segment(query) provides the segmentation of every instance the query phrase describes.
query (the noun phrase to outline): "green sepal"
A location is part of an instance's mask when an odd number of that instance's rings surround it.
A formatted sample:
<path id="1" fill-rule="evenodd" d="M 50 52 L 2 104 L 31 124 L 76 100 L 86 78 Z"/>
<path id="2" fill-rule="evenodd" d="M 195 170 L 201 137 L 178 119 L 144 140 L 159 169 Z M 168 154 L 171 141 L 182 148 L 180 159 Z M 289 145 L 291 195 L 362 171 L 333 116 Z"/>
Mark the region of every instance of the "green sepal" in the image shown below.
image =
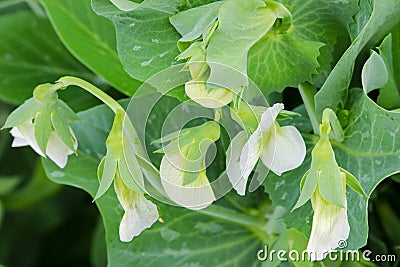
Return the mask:
<path id="1" fill-rule="evenodd" d="M 46 105 L 46 107 L 42 109 L 36 114 L 34 122 L 34 135 L 38 145 L 43 154 L 46 155 L 47 146 L 52 130 L 51 115 L 49 106 Z"/>
<path id="2" fill-rule="evenodd" d="M 176 131 L 165 136 L 150 143 L 153 144 L 159 144 L 176 140 L 177 139 L 188 133 L 189 133 L 190 129 L 184 129 L 180 131 Z"/>
<path id="3" fill-rule="evenodd" d="M 296 117 L 301 117 L 302 115 L 298 113 L 292 111 L 282 110 L 278 115 L 276 119 L 277 120 L 287 120 L 292 119 Z"/>
<path id="4" fill-rule="evenodd" d="M 57 134 L 63 142 L 70 150 L 75 151 L 75 149 L 74 144 L 76 140 L 74 138 L 71 133 L 71 129 L 68 123 L 57 110 L 54 110 L 52 114 L 51 115 L 51 121 L 54 129 Z"/>
<path id="5" fill-rule="evenodd" d="M 100 185 L 93 201 L 95 201 L 105 194 L 111 185 L 113 181 L 117 171 L 117 161 L 109 155 L 106 155 L 102 160 L 99 165 L 98 170 L 98 177 L 100 180 Z"/>
<path id="6" fill-rule="evenodd" d="M 316 172 L 311 172 L 309 169 L 304 175 L 302 178 L 300 185 L 300 190 L 301 192 L 298 200 L 292 210 L 293 211 L 298 208 L 302 206 L 311 198 L 315 191 L 317 187 L 317 182 L 318 178 Z"/>
<path id="7" fill-rule="evenodd" d="M 217 18 L 219 9 L 223 2 L 216 2 L 209 4 L 205 5 L 182 12 L 170 17 L 170 22 L 181 35 L 182 37 L 178 42 L 188 42 L 193 41 L 201 37 L 205 31 L 211 27 Z"/>
<path id="8" fill-rule="evenodd" d="M 26 101 L 9 115 L 2 129 L 11 128 L 33 120 L 37 112 L 43 104 L 33 98 L 31 98 Z"/>
<path id="9" fill-rule="evenodd" d="M 345 207 L 343 197 L 345 193 L 343 189 L 341 172 L 337 163 L 336 162 L 335 155 L 327 135 L 326 137 L 322 135 L 319 142 L 316 145 L 312 153 L 313 162 L 312 163 L 312 167 L 315 163 L 315 170 L 318 174 L 318 186 L 321 196 L 327 201 L 331 203 L 340 207 Z"/>
<path id="10" fill-rule="evenodd" d="M 366 197 L 368 197 L 368 196 L 365 192 L 361 185 L 358 181 L 351 173 L 346 170 L 342 168 L 340 168 L 341 172 L 345 173 L 346 177 L 346 183 L 351 189 L 357 193 Z"/>
<path id="11" fill-rule="evenodd" d="M 55 108 L 65 120 L 69 123 L 79 120 L 79 117 L 64 101 L 60 100 L 59 99 L 55 105 Z"/>
<path id="12" fill-rule="evenodd" d="M 136 153 L 134 154 L 139 164 L 143 171 L 144 171 L 154 176 L 159 177 L 160 175 L 160 173 L 158 169 L 148 160 L 140 155 Z"/>
<path id="13" fill-rule="evenodd" d="M 248 104 L 244 102 L 240 102 L 237 109 L 235 110 L 231 110 L 231 116 L 233 120 L 234 120 L 245 129 L 251 131 L 249 132 L 254 132 L 257 128 L 262 115 L 267 109 L 266 107 L 257 106 L 253 106 Z"/>
<path id="14" fill-rule="evenodd" d="M 143 192 L 143 191 L 139 185 L 137 179 L 140 181 L 143 181 L 143 175 L 140 168 L 139 163 L 138 165 L 136 158 L 134 162 L 131 162 L 131 168 L 128 168 L 126 161 L 123 159 L 118 159 L 118 166 L 117 170 L 116 175 L 118 175 L 126 186 L 131 190 L 137 192 Z M 132 163 L 134 167 L 133 169 L 132 167 Z"/>

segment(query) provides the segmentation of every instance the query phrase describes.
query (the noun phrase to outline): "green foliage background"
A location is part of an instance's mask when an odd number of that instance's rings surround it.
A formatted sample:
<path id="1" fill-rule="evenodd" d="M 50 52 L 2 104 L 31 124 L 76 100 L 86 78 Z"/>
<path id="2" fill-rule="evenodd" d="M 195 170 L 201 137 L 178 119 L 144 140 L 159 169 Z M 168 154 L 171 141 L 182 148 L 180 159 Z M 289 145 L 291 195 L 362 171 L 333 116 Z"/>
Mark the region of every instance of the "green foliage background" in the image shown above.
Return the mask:
<path id="1" fill-rule="evenodd" d="M 159 222 L 132 242 L 125 245 L 119 241 L 118 227 L 122 212 L 112 189 L 95 204 L 91 202 L 98 186 L 96 171 L 98 163 L 105 153 L 104 143 L 112 122 L 112 114 L 94 98 L 73 87 L 60 95 L 79 115 L 81 120 L 72 125 L 80 143 L 77 157 L 72 156 L 67 167 L 63 171 L 47 160 L 40 160 L 29 148 L 11 149 L 11 136 L 5 131 L 0 132 L 0 265 L 13 266 L 189 266 L 290 266 L 290 263 L 262 263 L 257 261 L 256 252 L 267 244 L 274 248 L 289 248 L 304 249 L 311 225 L 312 208 L 309 204 L 294 212 L 289 212 L 297 199 L 299 181 L 309 165 L 310 159 L 306 160 L 301 167 L 282 176 L 268 175 L 263 188 L 243 198 L 232 192 L 209 209 L 199 212 L 158 204 L 163 222 Z M 348 242 L 351 249 L 369 249 L 378 254 L 399 254 L 400 203 L 397 196 L 399 191 L 399 138 L 389 135 L 399 129 L 400 115 L 381 108 L 359 89 L 348 91 L 348 87 L 361 87 L 361 69 L 369 54 L 369 50 L 380 45 L 379 51 L 382 56 L 390 54 L 393 60 L 389 75 L 394 85 L 384 90 L 390 98 L 400 87 L 400 4 L 395 0 L 375 0 L 376 10 L 372 13 L 374 2 L 369 0 L 349 1 L 351 7 L 344 11 L 330 1 L 296 1 L 286 0 L 281 2 L 292 6 L 295 30 L 278 42 L 271 36 L 256 44 L 249 53 L 249 74 L 264 90 L 271 100 L 283 101 L 287 109 L 294 109 L 304 116 L 289 122 L 302 131 L 310 152 L 317 138 L 311 134 L 312 126 L 295 87 L 301 82 L 314 82 L 323 85 L 315 98 L 318 115 L 326 107 L 350 111 L 345 129 L 345 142 L 333 144 L 339 165 L 350 171 L 357 177 L 370 198 L 366 199 L 352 192 L 348 192 L 349 216 L 352 232 Z M 145 1 L 139 11 L 124 14 L 107 0 L 39 0 L 0 0 L 0 125 L 15 107 L 31 96 L 33 89 L 37 84 L 54 81 L 61 76 L 71 75 L 88 80 L 119 100 L 131 96 L 145 79 L 176 62 L 178 51 L 176 44 L 180 36 L 169 22 L 170 15 L 215 1 L 183 1 L 175 0 Z M 398 100 L 378 97 L 372 93 L 371 98 L 386 108 L 400 108 Z M 252 218 L 252 224 L 229 220 L 218 215 L 220 211 L 237 216 L 244 214 Z M 363 266 L 367 263 L 345 262 L 331 262 L 324 260 L 326 266 Z M 150 126 L 157 130 L 163 115 L 173 108 L 172 104 L 164 106 L 159 118 Z M 391 31 L 392 48 L 381 45 L 381 40 Z M 139 46 L 143 49 L 139 56 L 132 53 L 132 45 Z M 262 77 L 273 77 L 278 68 L 282 76 L 270 80 Z M 271 51 L 276 51 L 288 57 L 274 57 Z M 312 266 L 312 263 L 292 263 L 298 266 Z M 152 59 L 147 69 L 141 64 Z M 296 227 L 299 231 L 285 230 L 285 223 L 287 228 Z M 342 35 L 347 27 L 350 33 L 348 37 Z M 389 266 L 394 263 L 379 263 L 378 266 Z M 368 126 L 374 125 L 373 132 L 368 132 Z M 293 62 L 300 67 L 292 68 Z"/>

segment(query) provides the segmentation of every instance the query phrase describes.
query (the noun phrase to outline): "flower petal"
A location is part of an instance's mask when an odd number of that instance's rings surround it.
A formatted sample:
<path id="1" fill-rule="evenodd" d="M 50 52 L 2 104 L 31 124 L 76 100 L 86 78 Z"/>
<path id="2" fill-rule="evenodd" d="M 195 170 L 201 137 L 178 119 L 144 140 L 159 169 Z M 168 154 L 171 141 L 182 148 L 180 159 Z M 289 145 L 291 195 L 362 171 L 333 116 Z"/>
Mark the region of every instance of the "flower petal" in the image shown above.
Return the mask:
<path id="1" fill-rule="evenodd" d="M 45 156 L 44 154 L 39 147 L 36 141 L 34 134 L 34 127 L 33 123 L 30 121 L 13 128 L 12 129 L 10 133 L 16 138 L 25 140 L 25 144 L 31 146 L 32 149 L 38 154 L 43 157 Z M 13 141 L 12 147 L 13 146 L 14 147 L 23 146 L 23 141 L 21 140 L 15 140 L 15 145 Z"/>
<path id="2" fill-rule="evenodd" d="M 276 103 L 278 104 L 274 104 L 273 106 L 269 108 L 262 114 L 261 119 L 259 126 L 262 132 L 265 133 L 272 129 L 275 124 L 276 119 L 280 112 L 281 111 L 284 109 L 284 105 L 280 103 Z"/>
<path id="3" fill-rule="evenodd" d="M 204 82 L 189 81 L 189 82 L 185 84 L 185 91 L 188 96 L 194 101 L 203 106 L 209 108 L 219 108 L 224 106 L 228 104 L 232 101 L 233 95 L 230 89 L 222 88 L 215 88 L 208 91 Z"/>
<path id="4" fill-rule="evenodd" d="M 121 179 L 116 178 L 114 184 L 115 191 L 117 195 L 119 201 L 125 212 L 121 221 L 119 229 L 120 239 L 123 242 L 130 242 L 134 237 L 139 235 L 144 230 L 151 227 L 155 223 L 159 217 L 157 206 L 150 201 L 145 198 L 143 193 L 131 190 L 124 185 Z"/>
<path id="5" fill-rule="evenodd" d="M 312 261 L 323 260 L 329 253 L 339 246 L 339 244 L 348 238 L 350 231 L 347 214 L 347 201 L 345 195 L 344 198 L 345 208 L 341 208 L 324 200 L 321 196 L 318 189 L 311 200 L 314 211 L 312 229 L 307 249 L 307 251 Z"/>
<path id="6" fill-rule="evenodd" d="M 28 146 L 29 144 L 25 139 L 17 137 L 14 137 L 14 139 L 11 146 L 14 147 L 21 147 Z"/>
<path id="7" fill-rule="evenodd" d="M 240 166 L 240 156 L 247 139 L 245 131 L 240 131 L 231 141 L 231 143 L 227 151 L 226 169 L 229 180 L 236 191 L 240 195 L 245 195 L 247 180 L 243 178 L 242 173 Z"/>
<path id="8" fill-rule="evenodd" d="M 244 146 L 240 156 L 240 167 L 242 175 L 242 179 L 247 183 L 248 178 L 252 170 L 253 170 L 257 163 L 261 154 L 262 149 L 263 145 L 263 135 L 259 127 L 250 137 Z"/>
<path id="9" fill-rule="evenodd" d="M 56 132 L 52 131 L 49 138 L 46 149 L 46 153 L 53 162 L 61 168 L 63 168 L 66 166 L 68 158 L 69 155 L 73 154 L 73 151 L 68 148 L 61 139 Z"/>
<path id="10" fill-rule="evenodd" d="M 261 159 L 265 166 L 275 173 L 275 174 L 280 175 L 284 172 L 294 169 L 300 166 L 304 160 L 306 153 L 306 147 L 303 139 L 299 131 L 295 127 L 291 126 L 280 127 L 280 126 L 276 124 L 275 131 L 271 131 L 269 138 L 264 145 L 262 152 Z"/>
<path id="11" fill-rule="evenodd" d="M 194 210 L 202 209 L 210 205 L 216 199 L 206 174 L 205 169 L 199 172 L 194 182 L 184 185 L 184 180 L 185 172 L 173 166 L 169 161 L 173 156 L 169 155 L 168 158 L 164 156 L 161 162 L 160 170 L 161 182 L 167 195 L 171 201 L 183 207 Z"/>

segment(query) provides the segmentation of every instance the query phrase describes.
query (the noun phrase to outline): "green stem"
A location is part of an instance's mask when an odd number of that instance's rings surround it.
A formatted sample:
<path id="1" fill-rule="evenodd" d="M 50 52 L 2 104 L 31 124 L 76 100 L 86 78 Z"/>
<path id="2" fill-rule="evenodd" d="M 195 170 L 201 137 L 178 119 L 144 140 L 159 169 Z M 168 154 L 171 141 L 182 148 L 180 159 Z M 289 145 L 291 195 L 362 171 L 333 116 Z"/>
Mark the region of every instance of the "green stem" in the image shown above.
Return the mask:
<path id="1" fill-rule="evenodd" d="M 308 83 L 303 83 L 298 86 L 298 87 L 305 106 L 308 114 L 315 134 L 319 134 L 319 122 L 317 114 L 316 114 L 314 97 L 317 91 L 315 87 L 315 86 L 312 85 Z"/>
<path id="2" fill-rule="evenodd" d="M 46 17 L 46 14 L 40 4 L 35 0 L 25 0 L 27 4 L 35 15 L 39 17 L 44 18 Z"/>
<path id="3" fill-rule="evenodd" d="M 91 84 L 79 78 L 67 76 L 60 78 L 57 82 L 63 85 L 64 88 L 73 85 L 77 86 L 85 90 L 90 93 L 96 97 L 113 110 L 113 111 L 116 115 L 119 112 L 125 112 L 124 108 L 115 100 L 104 92 L 98 88 Z"/>
<path id="4" fill-rule="evenodd" d="M 217 205 L 212 205 L 202 210 L 199 210 L 199 212 L 213 217 L 231 222 L 252 228 L 257 228 L 262 230 L 265 231 L 267 221 L 266 220 L 261 218 L 240 213 L 237 212 Z"/>

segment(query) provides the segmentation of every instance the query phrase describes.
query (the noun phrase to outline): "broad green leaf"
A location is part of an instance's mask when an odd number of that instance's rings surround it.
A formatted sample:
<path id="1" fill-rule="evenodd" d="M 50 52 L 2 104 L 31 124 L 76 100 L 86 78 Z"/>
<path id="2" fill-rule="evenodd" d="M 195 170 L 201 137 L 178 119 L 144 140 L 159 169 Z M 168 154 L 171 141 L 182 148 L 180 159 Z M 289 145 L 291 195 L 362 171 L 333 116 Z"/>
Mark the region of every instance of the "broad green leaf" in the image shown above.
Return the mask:
<path id="1" fill-rule="evenodd" d="M 368 196 L 370 196 L 372 192 L 383 179 L 396 173 L 400 172 L 400 137 L 400 113 L 386 111 L 377 105 L 360 89 L 354 89 L 351 93 L 348 109 L 351 110 L 349 117 L 349 125 L 344 129 L 345 137 L 342 143 L 332 141 L 338 165 L 355 176 Z M 299 194 L 299 185 L 301 177 L 309 167 L 310 161 L 309 154 L 302 166 L 295 170 L 284 174 L 280 177 L 270 174 L 264 184 L 275 206 L 284 206 L 288 212 L 297 201 Z M 347 249 L 357 249 L 365 245 L 368 233 L 367 216 L 367 199 L 352 190 L 347 190 L 348 215 L 351 230 Z M 286 214 L 286 223 L 290 226 L 294 226 L 305 234 L 309 235 L 311 220 L 305 218 L 310 217 L 312 210 L 306 205 L 291 213 Z M 312 148 L 312 142 L 306 140 L 309 149 Z"/>
<path id="2" fill-rule="evenodd" d="M 44 6 L 50 18 L 52 24 L 61 40 L 73 55 L 81 61 L 84 65 L 103 78 L 118 90 L 127 95 L 132 95 L 138 87 L 140 83 L 132 78 L 124 71 L 116 50 L 115 31 L 111 23 L 105 19 L 95 14 L 92 10 L 88 0 L 65 0 L 61 1 L 45 0 L 40 0 Z"/>
<path id="3" fill-rule="evenodd" d="M 91 252 L 90 256 L 91 262 L 94 267 L 102 267 L 107 266 L 107 254 L 105 240 L 105 230 L 101 219 L 100 218 L 96 226 L 93 238 L 91 244 Z"/>
<path id="4" fill-rule="evenodd" d="M 377 103 L 381 106 L 387 109 L 392 109 L 400 107 L 400 100 L 399 87 L 396 83 L 394 69 L 394 64 L 396 64 L 392 54 L 393 49 L 392 42 L 392 35 L 390 34 L 384 39 L 379 47 L 379 52 L 385 64 L 386 68 L 388 72 L 388 80 L 386 84 L 380 89 L 380 93 L 378 97 Z"/>
<path id="5" fill-rule="evenodd" d="M 245 227 L 241 225 L 240 220 L 246 221 L 238 211 L 222 208 L 213 207 L 205 210 L 200 213 L 161 204 L 159 206 L 163 223 L 157 222 L 152 228 L 145 231 L 130 243 L 123 243 L 119 241 L 118 228 L 123 213 L 112 186 L 107 193 L 96 202 L 102 216 L 106 232 L 106 238 L 108 261 L 108 266 L 206 266 L 231 265 L 244 266 L 250 265 L 259 266 L 259 262 L 256 257 L 257 251 L 262 248 L 266 242 L 266 235 L 264 231 L 253 227 Z M 60 169 L 49 160 L 43 160 L 47 175 L 56 183 L 71 185 L 82 189 L 94 196 L 99 185 L 96 173 L 97 166 L 105 153 L 105 141 L 113 120 L 113 114 L 104 105 L 78 114 L 82 119 L 71 124 L 79 141 L 78 156 L 70 156 L 68 164 L 65 169 Z M 240 206 L 244 209 L 248 208 L 256 209 L 251 202 L 241 199 Z M 229 221 L 229 217 L 224 219 L 224 214 L 239 218 L 238 222 Z M 255 217 L 257 221 L 263 221 L 262 217 Z M 258 205 L 260 201 L 254 201 L 254 205 Z"/>
<path id="6" fill-rule="evenodd" d="M 0 47 L 0 99 L 13 104 L 20 104 L 25 100 L 32 96 L 32 91 L 38 84 L 55 81 L 61 76 L 68 75 L 76 76 L 90 80 L 93 80 L 93 75 L 69 54 L 57 37 L 48 21 L 42 18 L 37 18 L 33 13 L 26 11 L 21 11 L 15 13 L 4 15 L 0 17 L 0 34 L 1 38 Z"/>
<path id="7" fill-rule="evenodd" d="M 330 108 L 336 111 L 343 109 L 347 98 L 349 85 L 352 77 L 355 61 L 362 49 L 369 43 L 377 40 L 399 21 L 400 17 L 400 2 L 396 0 L 376 0 L 374 3 L 374 8 L 371 17 L 360 33 L 343 55 L 329 76 L 319 92 L 316 94 L 315 99 L 316 111 L 319 116 L 321 116 L 325 108 Z"/>
<path id="8" fill-rule="evenodd" d="M 208 81 L 212 84 L 217 84 L 231 88 L 235 88 L 248 85 L 247 72 L 248 53 L 251 47 L 270 31 L 277 18 L 275 12 L 267 7 L 263 0 L 229 0 L 221 5 L 218 15 L 218 27 L 213 34 L 207 49 L 206 60 L 210 67 L 211 71 L 210 76 Z"/>
<path id="9" fill-rule="evenodd" d="M 392 49 L 393 47 L 392 55 L 393 59 L 399 59 L 400 57 L 400 23 L 399 23 L 394 27 L 393 27 L 391 31 L 393 40 Z M 393 63 L 393 67 L 394 73 L 400 73 L 400 61 L 398 60 L 394 60 Z M 399 88 L 400 86 L 400 75 L 395 75 L 395 78 L 396 84 Z"/>
<path id="10" fill-rule="evenodd" d="M 352 42 L 359 35 L 366 24 L 367 24 L 372 12 L 373 8 L 374 0 L 360 0 L 359 3 L 360 9 L 358 13 L 354 16 L 354 20 L 349 26 L 349 31 Z"/>
<path id="11" fill-rule="evenodd" d="M 344 40 L 343 36 L 353 15 L 355 14 L 358 8 L 358 1 L 342 1 L 338 2 L 327 0 L 308 0 L 304 1 L 288 0 L 282 0 L 281 3 L 287 6 L 292 15 L 292 27 L 284 34 L 282 34 L 271 31 L 250 50 L 248 68 L 249 76 L 261 89 L 265 94 L 275 91 L 281 92 L 285 87 L 295 87 L 302 82 L 315 80 L 317 74 L 330 71 L 333 58 L 332 53 L 338 37 Z"/>
<path id="12" fill-rule="evenodd" d="M 176 57 L 180 54 L 177 45 L 180 38 L 179 34 L 169 22 L 169 17 L 179 12 L 215 1 L 211 0 L 190 0 L 186 1 L 174 0 L 145 0 L 139 7 L 132 11 L 128 12 L 124 12 L 120 10 L 107 0 L 92 0 L 93 9 L 99 14 L 104 16 L 113 21 L 116 27 L 118 52 L 125 69 L 130 75 L 136 79 L 143 81 L 162 70 L 176 63 Z"/>
<path id="13" fill-rule="evenodd" d="M 124 11 L 130 11 L 135 9 L 140 5 L 137 3 L 133 2 L 129 0 L 110 0 L 111 2 L 121 10 Z"/>
<path id="14" fill-rule="evenodd" d="M 384 61 L 380 55 L 374 51 L 372 51 L 372 54 L 366 62 L 362 70 L 362 81 L 364 92 L 368 93 L 373 90 L 383 87 L 387 83 L 388 79 L 388 71 Z"/>

